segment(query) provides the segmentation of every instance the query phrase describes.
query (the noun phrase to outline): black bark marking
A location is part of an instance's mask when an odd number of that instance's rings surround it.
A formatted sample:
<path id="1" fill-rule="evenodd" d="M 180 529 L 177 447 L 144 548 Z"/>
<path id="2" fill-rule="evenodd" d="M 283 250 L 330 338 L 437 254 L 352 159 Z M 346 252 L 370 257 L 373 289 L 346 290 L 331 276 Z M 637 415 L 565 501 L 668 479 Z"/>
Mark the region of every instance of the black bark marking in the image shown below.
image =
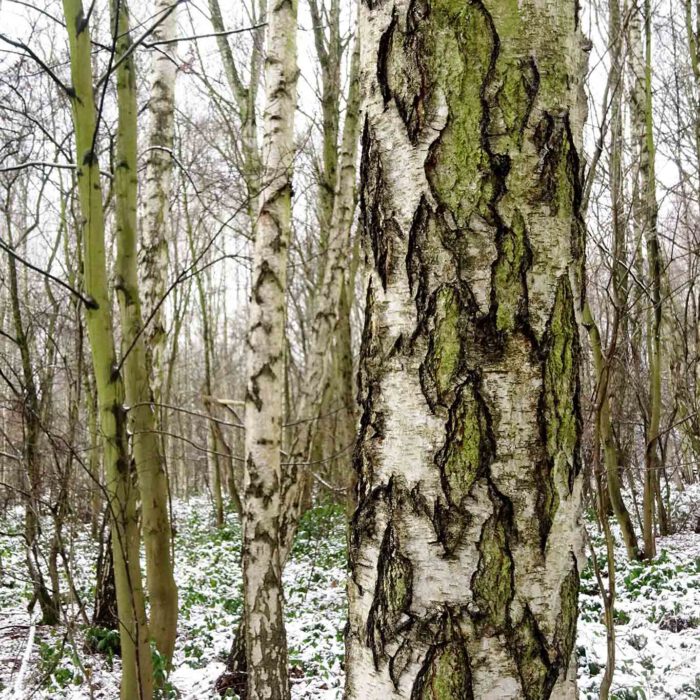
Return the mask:
<path id="1" fill-rule="evenodd" d="M 410 560 L 401 553 L 398 535 L 393 525 L 389 524 L 385 531 L 379 554 L 377 577 L 373 603 L 368 616 L 367 629 L 368 644 L 372 651 L 376 668 L 384 657 L 386 644 L 393 639 L 399 630 L 402 619 L 410 608 L 412 596 L 413 572 Z"/>
<path id="2" fill-rule="evenodd" d="M 403 238 L 403 233 L 391 213 L 386 211 L 383 195 L 387 188 L 384 178 L 380 155 L 375 145 L 374 138 L 367 119 L 365 119 L 362 140 L 361 186 L 360 201 L 360 221 L 365 250 L 371 249 L 374 260 L 374 266 L 378 273 L 384 289 L 386 289 L 388 279 L 395 269 L 394 238 Z"/>

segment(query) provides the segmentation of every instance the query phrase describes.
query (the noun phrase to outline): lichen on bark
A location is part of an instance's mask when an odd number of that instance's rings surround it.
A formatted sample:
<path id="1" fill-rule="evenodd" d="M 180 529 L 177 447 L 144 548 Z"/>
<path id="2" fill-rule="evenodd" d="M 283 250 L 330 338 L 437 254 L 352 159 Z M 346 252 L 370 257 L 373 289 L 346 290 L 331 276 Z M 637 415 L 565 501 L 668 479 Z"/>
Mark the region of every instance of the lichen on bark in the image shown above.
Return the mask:
<path id="1" fill-rule="evenodd" d="M 468 651 L 458 626 L 448 611 L 443 617 L 443 624 L 439 634 L 440 641 L 430 648 L 412 690 L 411 700 L 473 700 L 472 673 Z"/>
<path id="2" fill-rule="evenodd" d="M 509 606 L 514 593 L 513 564 L 509 541 L 511 516 L 508 511 L 509 505 L 503 502 L 482 528 L 481 537 L 478 547 L 479 557 L 478 568 L 471 581 L 471 588 L 476 606 L 475 615 L 476 620 L 496 632 L 505 630 L 510 617 Z"/>
<path id="3" fill-rule="evenodd" d="M 552 5 L 516 0 L 396 0 L 390 3 L 367 3 L 363 11 L 366 112 L 361 223 L 368 257 L 373 263 L 360 365 L 362 416 L 356 465 L 360 474 L 359 503 L 352 529 L 347 698 L 471 698 L 498 692 L 502 698 L 574 698 L 576 685 L 568 667 L 574 640 L 576 561 L 579 551 L 579 348 L 569 276 L 581 273 L 580 177 L 577 150 L 581 134 L 581 42 L 573 0 L 554 0 Z M 400 584 L 410 569 L 411 595 L 408 607 Z M 392 611 L 390 600 L 403 604 L 401 614 Z"/>
<path id="4" fill-rule="evenodd" d="M 557 288 L 554 305 L 543 343 L 545 358 L 543 372 L 543 387 L 540 420 L 545 437 L 549 474 L 542 485 L 546 498 L 543 502 L 543 517 L 551 523 L 559 503 L 559 493 L 569 496 L 573 487 L 573 481 L 580 469 L 578 447 L 581 428 L 581 418 L 578 410 L 579 378 L 577 359 L 580 354 L 578 328 L 574 312 L 573 296 L 567 277 L 562 277 Z"/>

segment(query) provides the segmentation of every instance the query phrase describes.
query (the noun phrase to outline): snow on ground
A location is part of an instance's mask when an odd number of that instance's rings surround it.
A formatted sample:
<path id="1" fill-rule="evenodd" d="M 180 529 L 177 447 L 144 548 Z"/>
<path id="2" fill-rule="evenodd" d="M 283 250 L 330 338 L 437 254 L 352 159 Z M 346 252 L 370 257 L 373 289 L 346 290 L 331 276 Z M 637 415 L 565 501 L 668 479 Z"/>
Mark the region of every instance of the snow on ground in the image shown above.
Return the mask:
<path id="1" fill-rule="evenodd" d="M 700 699 L 700 536 L 691 532 L 700 497 L 700 485 L 676 498 L 676 517 L 685 523 L 686 530 L 659 542 L 659 556 L 652 564 L 628 564 L 619 541 L 616 552 L 618 600 L 616 606 L 617 660 L 612 696 L 618 700 Z M 31 646 L 32 621 L 26 607 L 29 598 L 21 544 L 21 511 L 16 510 L 0 523 L 0 700 L 35 698 L 39 700 L 112 700 L 118 697 L 119 658 L 93 649 L 98 644 L 108 653 L 113 638 L 85 628 L 75 602 L 64 602 L 70 624 L 53 629 L 37 625 Z M 213 684 L 221 671 L 241 611 L 240 532 L 234 515 L 229 515 L 223 528 L 217 531 L 211 523 L 211 508 L 204 498 L 175 503 L 176 547 L 176 573 L 180 597 L 180 627 L 173 669 L 161 697 L 185 700 L 214 700 Z M 287 626 L 294 699 L 341 700 L 343 681 L 343 635 L 345 624 L 345 515 L 339 507 L 319 507 L 305 516 L 291 561 L 286 568 Z M 606 635 L 602 619 L 602 605 L 594 573 L 589 566 L 582 574 L 577 653 L 582 700 L 596 699 L 605 664 Z M 95 548 L 84 525 L 73 524 L 65 534 L 74 560 L 73 577 L 89 617 L 93 590 Z M 604 571 L 603 543 L 592 527 L 591 536 Z M 87 636 L 93 637 L 92 651 L 86 643 Z"/>

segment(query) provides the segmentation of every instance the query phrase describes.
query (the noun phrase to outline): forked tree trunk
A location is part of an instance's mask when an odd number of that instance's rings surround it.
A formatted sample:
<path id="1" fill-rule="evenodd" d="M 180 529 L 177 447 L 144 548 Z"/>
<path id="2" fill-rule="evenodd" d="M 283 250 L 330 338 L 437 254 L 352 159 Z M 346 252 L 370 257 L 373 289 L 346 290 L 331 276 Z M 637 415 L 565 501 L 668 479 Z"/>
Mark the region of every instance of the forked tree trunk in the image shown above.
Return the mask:
<path id="1" fill-rule="evenodd" d="M 124 384 L 117 364 L 107 273 L 105 242 L 105 224 L 99 166 L 94 143 L 97 121 L 92 80 L 91 44 L 88 19 L 84 13 L 81 0 L 64 0 L 63 4 L 70 49 L 73 119 L 75 129 L 78 194 L 83 221 L 84 271 L 85 293 L 90 301 L 86 316 L 95 378 L 108 503 L 111 517 L 113 555 L 122 658 L 121 700 L 151 700 L 153 694 L 152 677 L 152 663 L 139 557 L 139 531 L 136 507 L 136 491 L 132 479 L 127 440 Z"/>
<path id="2" fill-rule="evenodd" d="M 146 557 L 147 579 L 150 607 L 150 632 L 157 649 L 169 666 L 173 653 L 177 629 L 178 601 L 171 552 L 171 532 L 168 508 L 168 489 L 151 388 L 151 365 L 144 335 L 137 267 L 137 106 L 135 67 L 131 50 L 129 8 L 126 0 L 112 0 L 113 25 L 117 27 L 119 38 L 116 45 L 118 113 L 117 146 L 117 165 L 115 175 L 117 246 L 117 289 L 121 316 L 124 375 L 127 401 L 130 407 L 128 418 L 133 438 L 133 452 L 141 498 L 142 532 Z"/>
<path id="3" fill-rule="evenodd" d="M 291 551 L 296 531 L 303 509 L 305 490 L 310 475 L 305 464 L 312 448 L 318 417 L 322 410 L 321 398 L 329 381 L 329 374 L 332 369 L 331 345 L 334 333 L 341 322 L 343 287 L 347 280 L 346 260 L 354 209 L 354 190 L 356 174 L 357 135 L 359 118 L 359 43 L 356 42 L 351 61 L 348 101 L 337 174 L 336 195 L 333 202 L 331 237 L 328 244 L 328 258 L 321 283 L 317 309 L 310 330 L 310 351 L 301 387 L 298 415 L 303 419 L 293 440 L 293 460 L 285 466 L 281 486 L 281 503 L 279 525 L 280 566 L 282 571 Z M 238 625 L 226 663 L 226 670 L 217 681 L 217 688 L 222 695 L 229 687 L 245 698 L 243 686 L 247 673 L 246 642 L 240 638 L 245 626 Z"/>
<path id="4" fill-rule="evenodd" d="M 583 274 L 583 234 L 579 150 L 585 106 L 581 87 L 586 64 L 574 0 L 521 4 L 504 0 L 400 0 L 365 3 L 361 23 L 366 117 L 363 132 L 361 219 L 365 246 L 374 263 L 368 286 L 360 372 L 361 423 L 356 458 L 359 497 L 351 532 L 346 692 L 349 700 L 509 698 L 576 698 L 575 632 L 582 535 L 581 521 L 579 343 L 576 315 Z"/>
<path id="5" fill-rule="evenodd" d="M 292 175 L 294 154 L 294 119 L 296 108 L 296 84 L 298 72 L 296 57 L 297 0 L 271 1 L 269 5 L 265 65 L 266 89 L 263 136 L 262 178 L 263 186 L 255 231 L 252 282 L 247 340 L 247 387 L 245 403 L 245 451 L 243 541 L 243 575 L 249 698 L 279 700 L 289 698 L 286 637 L 283 612 L 282 563 L 280 552 L 281 486 L 282 478 L 281 447 L 285 377 L 285 318 L 287 258 L 291 232 Z"/>

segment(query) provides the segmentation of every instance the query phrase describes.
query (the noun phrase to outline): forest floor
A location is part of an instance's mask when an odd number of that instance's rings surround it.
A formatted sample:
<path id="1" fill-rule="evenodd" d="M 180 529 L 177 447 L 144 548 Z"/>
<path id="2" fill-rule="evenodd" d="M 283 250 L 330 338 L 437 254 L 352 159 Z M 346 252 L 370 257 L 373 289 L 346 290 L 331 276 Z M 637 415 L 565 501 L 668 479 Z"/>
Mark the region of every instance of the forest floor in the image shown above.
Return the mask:
<path id="1" fill-rule="evenodd" d="M 659 541 L 657 559 L 648 564 L 628 564 L 618 541 L 616 581 L 618 596 L 615 608 L 617 655 L 612 697 L 622 700 L 700 698 L 700 536 L 691 532 L 700 499 L 700 487 L 674 497 L 674 519 L 682 524 L 679 533 Z M 24 570 L 24 557 L 16 533 L 21 532 L 21 510 L 15 510 L 0 522 L 0 700 L 117 699 L 118 693 L 119 658 L 113 655 L 114 635 L 83 626 L 76 603 L 65 608 L 74 622 L 54 628 L 36 625 L 26 608 L 30 593 Z M 180 599 L 180 624 L 173 670 L 164 687 L 162 697 L 201 700 L 218 697 L 213 691 L 241 611 L 240 532 L 234 515 L 229 515 L 223 529 L 212 528 L 210 504 L 203 499 L 175 503 L 176 567 Z M 336 506 L 318 507 L 304 517 L 292 559 L 286 569 L 287 625 L 294 699 L 341 700 L 343 683 L 343 637 L 345 622 L 346 533 L 344 512 Z M 581 700 L 596 699 L 606 660 L 606 639 L 599 588 L 590 563 L 582 573 L 577 652 Z M 87 527 L 74 522 L 67 530 L 76 587 L 90 616 L 96 551 Z M 591 539 L 604 572 L 605 568 L 603 541 L 591 527 Z"/>

